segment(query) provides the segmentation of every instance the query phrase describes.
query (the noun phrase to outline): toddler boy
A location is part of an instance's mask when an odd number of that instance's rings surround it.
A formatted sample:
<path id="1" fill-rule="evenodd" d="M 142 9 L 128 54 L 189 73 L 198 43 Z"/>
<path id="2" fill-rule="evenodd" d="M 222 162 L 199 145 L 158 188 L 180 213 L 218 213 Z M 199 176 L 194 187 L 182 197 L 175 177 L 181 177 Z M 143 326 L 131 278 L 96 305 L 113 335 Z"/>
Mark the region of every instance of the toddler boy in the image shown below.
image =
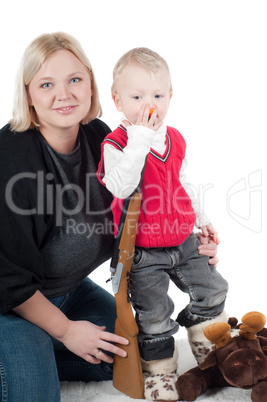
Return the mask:
<path id="1" fill-rule="evenodd" d="M 156 400 L 174 400 L 178 398 L 175 386 L 177 371 L 177 353 L 173 336 L 177 332 L 179 324 L 187 328 L 190 345 L 198 362 L 202 361 L 213 347 L 204 336 L 203 331 L 204 327 L 216 321 L 228 321 L 224 310 L 225 300 L 228 288 L 227 283 L 213 266 L 209 265 L 209 258 L 198 253 L 199 241 L 193 231 L 195 225 L 200 228 L 204 236 L 212 236 L 214 242 L 219 243 L 218 235 L 208 219 L 202 212 L 197 200 L 189 197 L 182 183 L 184 173 L 186 144 L 181 134 L 174 128 L 167 126 L 164 122 L 172 95 L 171 77 L 167 63 L 157 53 L 145 48 L 135 48 L 122 56 L 115 66 L 113 74 L 112 96 L 118 111 L 123 112 L 124 116 L 122 123 L 115 131 L 107 136 L 102 145 L 102 159 L 99 165 L 98 177 L 114 196 L 112 207 L 115 231 L 118 227 L 123 199 L 128 197 L 138 185 L 145 165 L 141 187 L 142 201 L 137 234 L 135 252 L 130 278 L 131 298 L 139 329 L 138 339 L 143 370 L 145 374 L 145 398 Z M 188 305 L 180 311 L 176 320 L 170 319 L 175 305 L 168 295 L 169 279 L 182 291 L 188 293 L 190 300 Z"/>

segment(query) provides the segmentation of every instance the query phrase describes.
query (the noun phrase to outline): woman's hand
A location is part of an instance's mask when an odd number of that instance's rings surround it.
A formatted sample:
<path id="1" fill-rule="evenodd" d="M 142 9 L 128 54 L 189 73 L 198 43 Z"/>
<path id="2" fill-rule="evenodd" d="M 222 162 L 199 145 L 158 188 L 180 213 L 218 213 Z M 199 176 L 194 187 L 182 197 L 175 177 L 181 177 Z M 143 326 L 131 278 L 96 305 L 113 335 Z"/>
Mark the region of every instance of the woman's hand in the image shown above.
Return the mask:
<path id="1" fill-rule="evenodd" d="M 87 361 L 94 364 L 99 364 L 102 360 L 108 363 L 113 363 L 113 358 L 105 354 L 105 350 L 122 357 L 126 357 L 126 352 L 122 349 L 112 344 L 111 342 L 123 345 L 127 345 L 129 343 L 127 339 L 105 331 L 105 327 L 100 327 L 87 321 L 71 321 L 38 290 L 33 296 L 16 308 L 14 310 L 18 315 L 40 327 L 53 337 L 60 341 L 71 351 L 75 354 L 81 357 Z"/>
<path id="2" fill-rule="evenodd" d="M 105 353 L 104 350 L 123 357 L 127 355 L 125 351 L 110 342 L 126 345 L 130 342 L 124 338 L 108 332 L 105 332 L 105 327 L 101 327 L 86 321 L 69 321 L 67 330 L 63 338 L 59 340 L 71 351 L 85 360 L 93 364 L 98 364 L 102 361 L 109 363 L 113 363 L 113 358 Z"/>
<path id="3" fill-rule="evenodd" d="M 202 233 L 196 233 L 196 234 L 199 239 L 201 243 L 201 244 L 198 249 L 199 250 L 199 254 L 204 255 L 206 255 L 210 257 L 209 262 L 209 264 L 213 265 L 216 269 L 217 263 L 218 265 L 219 260 L 216 255 L 218 250 L 218 244 L 214 242 L 213 237 L 214 236 L 208 235 L 210 236 L 206 236 Z"/>

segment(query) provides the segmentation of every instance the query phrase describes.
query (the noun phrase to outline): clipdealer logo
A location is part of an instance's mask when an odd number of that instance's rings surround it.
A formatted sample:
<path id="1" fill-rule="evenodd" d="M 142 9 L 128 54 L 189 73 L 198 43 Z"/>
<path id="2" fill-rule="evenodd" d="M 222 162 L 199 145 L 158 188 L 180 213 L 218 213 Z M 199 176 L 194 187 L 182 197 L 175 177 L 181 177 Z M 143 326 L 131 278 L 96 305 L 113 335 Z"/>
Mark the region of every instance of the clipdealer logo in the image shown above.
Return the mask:
<path id="1" fill-rule="evenodd" d="M 86 214 L 94 215 L 105 214 L 110 211 L 110 207 L 102 210 L 94 211 L 90 208 L 90 198 L 89 193 L 91 185 L 90 180 L 97 180 L 96 174 L 86 174 L 86 189 L 85 193 L 77 184 L 68 184 L 64 185 L 54 183 L 54 177 L 52 173 L 46 173 L 39 171 L 36 173 L 28 172 L 20 173 L 12 177 L 7 184 L 5 192 L 5 196 L 6 202 L 11 211 L 17 214 L 25 216 L 40 214 L 55 214 L 57 226 L 61 226 L 63 221 L 63 215 L 71 217 L 80 212 L 85 208 Z M 230 217 L 245 228 L 259 234 L 262 230 L 263 205 L 262 198 L 263 191 L 262 182 L 262 170 L 258 170 L 232 184 L 226 194 L 226 210 Z M 18 191 L 17 185 L 20 181 L 25 179 L 35 181 L 34 185 L 37 191 L 36 198 L 36 205 L 32 206 L 28 209 L 23 205 L 24 199 L 17 205 L 16 200 L 18 196 L 14 197 L 15 192 Z M 166 200 L 161 187 L 154 189 L 154 197 L 147 199 L 143 205 L 143 209 L 148 208 L 147 212 L 149 215 L 149 205 L 156 197 L 158 200 L 158 210 L 152 213 L 161 213 L 161 208 L 165 208 L 163 200 L 179 211 L 179 197 L 176 198 L 176 192 Z M 211 184 L 201 185 L 195 187 L 190 184 L 185 188 L 190 197 L 200 203 L 197 205 L 203 209 L 199 212 L 204 212 L 205 195 L 215 187 Z M 63 200 L 66 192 L 71 190 L 75 200 L 72 206 L 68 208 L 64 205 Z M 69 222 L 69 230 L 74 230 L 74 224 L 71 219 Z M 86 228 L 79 227 L 75 229 L 78 233 L 83 232 Z M 87 232 L 90 237 L 92 232 Z"/>
<path id="2" fill-rule="evenodd" d="M 262 230 L 262 219 L 263 215 L 262 206 L 262 170 L 258 170 L 251 173 L 246 177 L 239 180 L 232 185 L 227 193 L 226 202 L 226 207 L 229 214 L 237 223 L 250 230 L 256 233 L 260 233 Z"/>
<path id="3" fill-rule="evenodd" d="M 53 182 L 54 176 L 52 173 L 45 174 L 41 171 L 36 172 L 38 173 L 26 172 L 20 173 L 12 177 L 7 184 L 5 192 L 5 196 L 6 202 L 11 211 L 19 215 L 26 216 L 32 215 L 53 214 L 55 213 L 57 226 L 61 226 L 63 221 L 63 215 L 72 216 L 80 212 L 85 208 L 86 214 L 95 215 L 104 214 L 110 210 L 110 208 L 96 211 L 90 210 L 90 199 L 89 195 L 90 187 L 90 180 L 92 179 L 96 180 L 96 174 L 86 174 L 86 193 L 76 184 L 57 184 Z M 34 185 L 36 188 L 36 205 L 30 207 L 32 208 L 23 207 L 23 199 L 21 205 L 16 204 L 13 192 L 17 191 L 16 186 L 20 181 L 25 179 L 35 181 Z M 70 191 L 71 190 L 73 199 L 74 199 L 72 207 L 67 208 L 64 204 L 64 197 L 66 192 Z"/>

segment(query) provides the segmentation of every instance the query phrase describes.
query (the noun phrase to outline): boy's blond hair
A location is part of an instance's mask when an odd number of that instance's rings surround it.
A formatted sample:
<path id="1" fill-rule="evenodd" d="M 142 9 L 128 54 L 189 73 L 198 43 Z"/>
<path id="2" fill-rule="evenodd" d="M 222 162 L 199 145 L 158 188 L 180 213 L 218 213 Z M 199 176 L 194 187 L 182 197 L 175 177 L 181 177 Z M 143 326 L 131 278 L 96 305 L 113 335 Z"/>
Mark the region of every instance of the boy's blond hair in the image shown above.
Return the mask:
<path id="1" fill-rule="evenodd" d="M 37 118 L 34 107 L 30 106 L 28 100 L 28 87 L 34 77 L 48 57 L 57 50 L 68 50 L 87 68 L 90 79 L 93 92 L 91 99 L 91 106 L 87 114 L 82 121 L 84 125 L 93 119 L 102 115 L 102 109 L 100 104 L 98 91 L 91 65 L 80 44 L 75 38 L 70 35 L 63 32 L 58 32 L 54 33 L 41 35 L 31 42 L 26 49 L 17 75 L 15 90 L 13 117 L 10 122 L 12 131 L 23 132 L 30 128 L 38 127 Z"/>
<path id="2" fill-rule="evenodd" d="M 148 48 L 144 47 L 137 47 L 139 48 L 134 48 L 124 54 L 118 61 L 115 66 L 113 70 L 113 83 L 111 89 L 112 94 L 115 94 L 117 91 L 117 86 L 118 78 L 126 66 L 132 63 L 142 67 L 147 70 L 155 74 L 159 74 L 159 69 L 162 67 L 166 68 L 169 75 L 170 83 L 170 93 L 172 93 L 172 89 L 171 78 L 169 68 L 167 62 L 157 53 Z"/>

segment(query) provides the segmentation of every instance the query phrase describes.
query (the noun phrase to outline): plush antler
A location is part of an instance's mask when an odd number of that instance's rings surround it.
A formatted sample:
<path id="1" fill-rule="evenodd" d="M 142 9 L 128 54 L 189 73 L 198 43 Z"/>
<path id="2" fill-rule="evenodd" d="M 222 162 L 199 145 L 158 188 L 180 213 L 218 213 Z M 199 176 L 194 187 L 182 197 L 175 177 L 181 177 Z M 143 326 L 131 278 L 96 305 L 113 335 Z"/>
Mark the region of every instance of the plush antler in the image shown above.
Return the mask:
<path id="1" fill-rule="evenodd" d="M 228 324 L 224 322 L 217 322 L 207 326 L 204 330 L 204 334 L 208 340 L 209 340 L 215 344 L 217 348 L 221 348 L 227 345 L 231 340 L 231 336 L 230 332 L 231 326 Z"/>
<path id="2" fill-rule="evenodd" d="M 256 333 L 263 329 L 266 322 L 266 318 L 263 314 L 258 312 L 252 311 L 243 316 L 241 322 L 242 320 L 242 324 L 240 327 L 239 335 L 247 339 L 252 340 L 256 339 Z"/>

